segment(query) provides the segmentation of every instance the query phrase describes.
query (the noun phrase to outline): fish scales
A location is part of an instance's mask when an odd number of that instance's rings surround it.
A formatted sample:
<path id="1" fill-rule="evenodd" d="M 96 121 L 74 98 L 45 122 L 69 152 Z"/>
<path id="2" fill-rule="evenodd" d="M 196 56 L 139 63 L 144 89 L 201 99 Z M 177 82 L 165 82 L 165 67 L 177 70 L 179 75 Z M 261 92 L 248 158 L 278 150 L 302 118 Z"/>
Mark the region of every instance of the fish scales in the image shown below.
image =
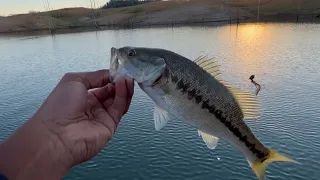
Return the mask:
<path id="1" fill-rule="evenodd" d="M 256 100 L 250 93 L 234 88 L 226 82 L 222 81 L 217 76 L 221 74 L 218 68 L 219 66 L 210 59 L 203 57 L 197 58 L 194 62 L 174 52 L 162 49 L 128 47 L 124 47 L 119 49 L 113 48 L 111 50 L 112 57 L 110 63 L 110 70 L 112 79 L 115 79 L 118 74 L 126 75 L 134 79 L 139 85 L 142 90 L 155 102 L 154 119 L 156 129 L 159 130 L 165 126 L 168 120 L 168 114 L 172 114 L 173 116 L 198 129 L 198 133 L 209 148 L 214 150 L 220 138 L 224 139 L 235 146 L 242 152 L 259 180 L 264 179 L 264 173 L 268 164 L 277 161 L 297 162 L 266 147 L 257 139 L 245 122 L 243 118 L 256 118 L 258 109 Z"/>
<path id="2" fill-rule="evenodd" d="M 176 84 L 176 90 L 180 91 L 182 94 L 186 94 L 185 98 L 192 100 L 190 97 L 194 97 L 194 101 L 192 101 L 206 111 L 204 112 L 214 115 L 208 120 L 212 121 L 219 120 L 232 134 L 231 136 L 236 136 L 259 160 L 263 161 L 268 156 L 269 152 L 255 137 L 243 120 L 243 114 L 232 97 L 226 93 L 222 93 L 228 91 L 222 84 L 216 81 L 209 81 L 212 80 L 212 76 L 190 60 L 180 56 L 179 58 L 174 59 L 170 59 L 170 57 L 165 57 L 169 69 L 172 68 L 170 76 L 171 83 Z M 226 101 L 227 98 L 230 101 Z M 230 136 L 230 133 L 227 135 Z"/>

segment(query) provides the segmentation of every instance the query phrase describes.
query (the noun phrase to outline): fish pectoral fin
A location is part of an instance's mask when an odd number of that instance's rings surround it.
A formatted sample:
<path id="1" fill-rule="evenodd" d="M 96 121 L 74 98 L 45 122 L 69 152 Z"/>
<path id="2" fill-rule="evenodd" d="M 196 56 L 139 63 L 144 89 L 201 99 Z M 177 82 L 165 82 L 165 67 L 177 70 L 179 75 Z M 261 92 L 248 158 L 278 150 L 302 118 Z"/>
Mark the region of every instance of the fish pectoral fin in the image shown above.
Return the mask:
<path id="1" fill-rule="evenodd" d="M 203 132 L 199 130 L 198 131 L 199 136 L 201 136 L 203 140 L 206 144 L 209 149 L 215 149 L 218 143 L 219 139 L 219 138 L 209 134 Z"/>
<path id="2" fill-rule="evenodd" d="M 154 117 L 155 129 L 157 130 L 161 130 L 167 123 L 169 119 L 168 112 L 163 109 L 157 105 L 156 105 L 154 109 Z"/>

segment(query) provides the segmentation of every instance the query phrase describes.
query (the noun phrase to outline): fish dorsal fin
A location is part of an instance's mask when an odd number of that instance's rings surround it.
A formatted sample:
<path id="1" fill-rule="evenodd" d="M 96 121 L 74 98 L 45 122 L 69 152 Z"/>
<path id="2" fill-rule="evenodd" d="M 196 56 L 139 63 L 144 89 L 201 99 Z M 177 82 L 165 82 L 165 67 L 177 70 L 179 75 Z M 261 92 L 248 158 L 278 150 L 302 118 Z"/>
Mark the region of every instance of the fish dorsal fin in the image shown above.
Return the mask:
<path id="1" fill-rule="evenodd" d="M 154 109 L 154 118 L 155 128 L 157 131 L 162 129 L 167 123 L 169 119 L 168 112 L 161 108 L 157 105 L 156 105 Z"/>
<path id="2" fill-rule="evenodd" d="M 219 139 L 219 138 L 203 132 L 199 130 L 198 131 L 198 135 L 202 137 L 203 140 L 206 144 L 209 149 L 215 149 L 218 143 Z"/>
<path id="3" fill-rule="evenodd" d="M 201 56 L 194 60 L 194 62 L 204 70 L 210 74 L 216 79 L 220 80 L 219 76 L 221 75 L 220 70 L 220 66 L 213 58 L 209 58 L 206 56 Z"/>
<path id="4" fill-rule="evenodd" d="M 250 92 L 235 88 L 234 88 L 227 84 L 226 86 L 229 90 L 234 96 L 240 107 L 243 113 L 244 117 L 244 119 L 257 119 L 259 116 L 259 108 L 260 110 L 259 103 L 257 97 L 251 94 Z M 225 83 L 224 81 L 223 83 Z"/>
<path id="5" fill-rule="evenodd" d="M 195 63 L 211 75 L 220 82 L 226 87 L 227 87 L 234 96 L 240 107 L 243 113 L 244 117 L 244 119 L 255 119 L 259 117 L 259 104 L 256 96 L 253 95 L 249 92 L 240 89 L 234 88 L 233 88 L 231 84 L 227 82 L 222 80 L 220 77 L 221 73 L 220 72 L 220 66 L 217 62 L 212 59 L 214 58 L 207 58 L 207 56 L 201 56 L 194 60 Z"/>

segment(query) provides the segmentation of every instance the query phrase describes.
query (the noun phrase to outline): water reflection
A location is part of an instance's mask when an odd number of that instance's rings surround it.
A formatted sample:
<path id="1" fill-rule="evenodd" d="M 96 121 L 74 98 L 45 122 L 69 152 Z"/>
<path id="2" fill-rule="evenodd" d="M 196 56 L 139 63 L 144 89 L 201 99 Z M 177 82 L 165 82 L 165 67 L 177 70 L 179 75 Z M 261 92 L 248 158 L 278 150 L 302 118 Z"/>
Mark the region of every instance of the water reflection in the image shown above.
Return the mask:
<path id="1" fill-rule="evenodd" d="M 291 41 L 290 37 L 292 32 L 292 26 L 275 26 L 267 24 L 248 24 L 232 25 L 228 27 L 228 30 L 220 31 L 218 36 L 219 40 L 228 50 L 221 53 L 225 59 L 231 60 L 232 63 L 225 66 L 224 70 L 233 69 L 233 74 L 239 83 L 245 86 L 249 87 L 250 85 L 248 78 L 253 74 L 257 75 L 258 80 L 266 75 L 265 73 L 276 74 L 277 68 L 276 68 L 279 64 L 278 60 L 279 56 L 283 56 L 290 52 L 289 50 Z M 282 74 L 287 69 L 281 68 Z M 287 43 L 283 46 L 283 42 Z"/>
<path id="2" fill-rule="evenodd" d="M 302 179 L 317 180 L 319 176 L 320 157 L 318 153 L 320 149 L 319 122 L 320 109 L 318 103 L 320 99 L 319 89 L 320 65 L 319 61 L 320 53 L 319 25 L 273 24 L 240 24 L 237 30 L 237 26 L 177 28 L 144 29 L 66 34 L 29 39 L 22 41 L 18 38 L 0 39 L 1 72 L 0 117 L 0 141 L 5 138 L 31 115 L 51 91 L 59 79 L 65 72 L 95 70 L 108 67 L 110 55 L 110 48 L 128 45 L 150 47 L 159 47 L 171 50 L 192 59 L 202 55 L 212 55 L 221 66 L 222 77 L 234 85 L 242 85 L 253 92 L 255 90 L 248 78 L 253 74 L 257 75 L 255 79 L 263 86 L 258 96 L 261 100 L 262 115 L 259 121 L 259 133 L 256 134 L 263 143 L 289 156 L 302 163 L 300 166 L 288 163 L 276 163 L 267 168 L 267 175 L 269 179 L 280 180 L 298 180 Z M 115 179 L 119 180 L 136 179 L 191 179 L 195 180 L 214 179 L 227 179 L 252 180 L 256 179 L 245 159 L 236 149 L 222 140 L 214 151 L 209 150 L 198 135 L 196 130 L 172 118 L 167 126 L 161 131 L 155 131 L 152 117 L 154 104 L 140 89 L 136 88 L 132 105 L 129 112 L 121 122 L 115 136 L 110 143 L 96 158 L 72 169 L 65 178 L 82 180 Z"/>
<path id="3" fill-rule="evenodd" d="M 263 24 L 244 24 L 237 26 L 235 25 L 230 27 L 231 31 L 224 31 L 224 34 L 222 34 L 222 37 L 231 37 L 229 38 L 222 38 L 223 41 L 231 42 L 230 41 L 231 38 L 234 42 L 235 48 L 235 55 L 238 59 L 237 63 L 239 63 L 238 66 L 250 66 L 254 64 L 258 61 L 262 62 L 257 59 L 262 57 L 260 55 L 266 52 L 266 48 L 268 48 L 272 42 L 272 35 L 273 27 L 270 27 Z M 262 66 L 264 64 L 259 64 Z"/>

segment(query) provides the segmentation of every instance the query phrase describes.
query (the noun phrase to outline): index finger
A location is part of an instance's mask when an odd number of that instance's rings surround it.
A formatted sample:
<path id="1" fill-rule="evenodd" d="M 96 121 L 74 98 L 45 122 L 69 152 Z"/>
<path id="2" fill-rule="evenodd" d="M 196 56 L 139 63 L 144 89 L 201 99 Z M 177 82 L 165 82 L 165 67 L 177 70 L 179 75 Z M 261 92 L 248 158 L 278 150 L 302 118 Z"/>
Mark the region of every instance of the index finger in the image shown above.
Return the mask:
<path id="1" fill-rule="evenodd" d="M 110 83 L 109 77 L 109 73 L 110 74 L 108 69 L 104 69 L 100 70 L 91 72 L 74 72 L 66 73 L 63 77 L 60 82 L 70 82 L 74 81 L 81 82 L 86 88 L 88 90 L 90 89 L 102 87 Z"/>

